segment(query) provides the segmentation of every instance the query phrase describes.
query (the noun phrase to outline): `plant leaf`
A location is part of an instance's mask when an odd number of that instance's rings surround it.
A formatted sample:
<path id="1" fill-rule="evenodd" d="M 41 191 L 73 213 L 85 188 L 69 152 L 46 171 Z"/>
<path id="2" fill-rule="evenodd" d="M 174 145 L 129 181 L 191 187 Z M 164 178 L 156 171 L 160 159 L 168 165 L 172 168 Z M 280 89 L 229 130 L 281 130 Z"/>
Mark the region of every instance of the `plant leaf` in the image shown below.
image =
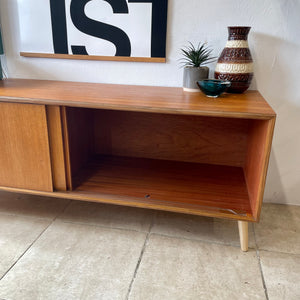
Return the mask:
<path id="1" fill-rule="evenodd" d="M 212 49 L 209 49 L 206 45 L 206 43 L 202 43 L 201 45 L 200 41 L 197 47 L 196 47 L 190 42 L 189 41 L 189 45 L 181 49 L 181 52 L 184 58 L 180 59 L 182 65 L 184 66 L 188 66 L 199 67 L 202 65 L 207 64 L 216 60 L 217 57 L 215 57 L 211 56 Z"/>

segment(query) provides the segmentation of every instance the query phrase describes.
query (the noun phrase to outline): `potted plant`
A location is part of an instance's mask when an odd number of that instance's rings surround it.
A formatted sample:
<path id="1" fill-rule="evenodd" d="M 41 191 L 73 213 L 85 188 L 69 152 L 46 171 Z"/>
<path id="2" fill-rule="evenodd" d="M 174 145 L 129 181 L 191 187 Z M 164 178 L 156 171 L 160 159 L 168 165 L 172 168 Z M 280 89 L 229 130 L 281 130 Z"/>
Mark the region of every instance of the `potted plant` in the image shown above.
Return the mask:
<path id="1" fill-rule="evenodd" d="M 206 43 L 199 43 L 196 48 L 190 41 L 188 46 L 181 49 L 182 54 L 183 58 L 180 60 L 184 67 L 183 84 L 183 90 L 190 92 L 199 92 L 199 89 L 197 85 L 197 81 L 207 79 L 209 74 L 209 68 L 204 65 L 213 61 L 217 59 L 211 55 L 212 50 L 207 47 Z"/>

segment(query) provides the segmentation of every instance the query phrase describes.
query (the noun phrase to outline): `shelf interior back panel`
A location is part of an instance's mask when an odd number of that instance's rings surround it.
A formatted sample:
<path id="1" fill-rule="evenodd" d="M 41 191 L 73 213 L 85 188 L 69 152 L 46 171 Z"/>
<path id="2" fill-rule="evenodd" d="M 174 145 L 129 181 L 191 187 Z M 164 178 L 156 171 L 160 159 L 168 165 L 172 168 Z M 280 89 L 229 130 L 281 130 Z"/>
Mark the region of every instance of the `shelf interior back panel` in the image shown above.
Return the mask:
<path id="1" fill-rule="evenodd" d="M 184 162 L 139 158 L 112 156 L 102 156 L 98 156 L 84 166 L 78 174 L 74 181 L 76 187 L 75 191 L 103 195 L 115 195 L 132 198 L 151 203 L 159 202 L 167 205 L 174 204 L 184 207 L 193 207 L 200 210 L 207 209 L 216 209 L 227 210 L 229 214 L 251 215 L 251 209 L 242 167 L 235 167 Z"/>
<path id="2" fill-rule="evenodd" d="M 103 110 L 93 110 L 93 114 L 87 120 L 94 119 L 94 153 L 102 155 L 124 156 L 176 161 L 222 165 L 241 167 L 245 165 L 249 128 L 253 121 L 245 119 L 219 118 L 164 114 L 157 114 Z M 86 112 L 76 110 L 71 113 L 77 115 L 72 123 L 78 124 L 78 120 L 83 119 L 82 115 Z M 74 136 L 78 136 L 78 131 L 82 139 L 82 134 L 77 130 Z M 85 132 L 90 132 L 92 129 L 85 129 Z M 76 142 L 76 147 L 81 144 Z M 83 124 L 80 128 L 84 128 Z M 84 123 L 89 126 L 87 122 Z"/>

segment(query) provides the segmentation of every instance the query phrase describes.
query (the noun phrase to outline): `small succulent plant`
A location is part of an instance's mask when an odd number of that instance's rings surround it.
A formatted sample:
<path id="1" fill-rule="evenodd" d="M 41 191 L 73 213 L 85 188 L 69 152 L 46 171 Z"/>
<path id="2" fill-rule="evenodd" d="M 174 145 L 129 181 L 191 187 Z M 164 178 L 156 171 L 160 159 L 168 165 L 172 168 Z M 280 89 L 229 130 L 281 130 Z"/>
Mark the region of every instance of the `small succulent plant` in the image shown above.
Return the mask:
<path id="1" fill-rule="evenodd" d="M 211 56 L 211 54 L 212 50 L 207 47 L 205 43 L 199 43 L 197 47 L 196 47 L 190 42 L 189 41 L 189 46 L 187 46 L 181 49 L 181 51 L 184 57 L 180 60 L 183 67 L 199 67 L 208 63 L 212 62 L 216 60 L 216 57 Z"/>

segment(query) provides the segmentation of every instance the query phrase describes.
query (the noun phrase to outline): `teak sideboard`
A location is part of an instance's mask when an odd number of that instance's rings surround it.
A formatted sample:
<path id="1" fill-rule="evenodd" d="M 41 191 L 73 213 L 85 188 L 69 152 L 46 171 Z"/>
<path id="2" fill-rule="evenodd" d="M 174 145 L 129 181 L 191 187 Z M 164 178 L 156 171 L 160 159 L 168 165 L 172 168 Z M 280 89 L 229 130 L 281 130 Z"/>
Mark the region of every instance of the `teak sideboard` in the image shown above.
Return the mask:
<path id="1" fill-rule="evenodd" d="M 116 85 L 16 79 L 7 79 L 0 82 L 0 185 L 2 190 L 25 193 L 146 208 L 206 216 L 233 219 L 238 221 L 242 251 L 248 250 L 248 222 L 258 222 L 261 208 L 276 115 L 272 109 L 257 91 L 249 91 L 243 94 L 228 94 L 213 100 L 199 93 L 186 93 L 180 88 Z"/>

